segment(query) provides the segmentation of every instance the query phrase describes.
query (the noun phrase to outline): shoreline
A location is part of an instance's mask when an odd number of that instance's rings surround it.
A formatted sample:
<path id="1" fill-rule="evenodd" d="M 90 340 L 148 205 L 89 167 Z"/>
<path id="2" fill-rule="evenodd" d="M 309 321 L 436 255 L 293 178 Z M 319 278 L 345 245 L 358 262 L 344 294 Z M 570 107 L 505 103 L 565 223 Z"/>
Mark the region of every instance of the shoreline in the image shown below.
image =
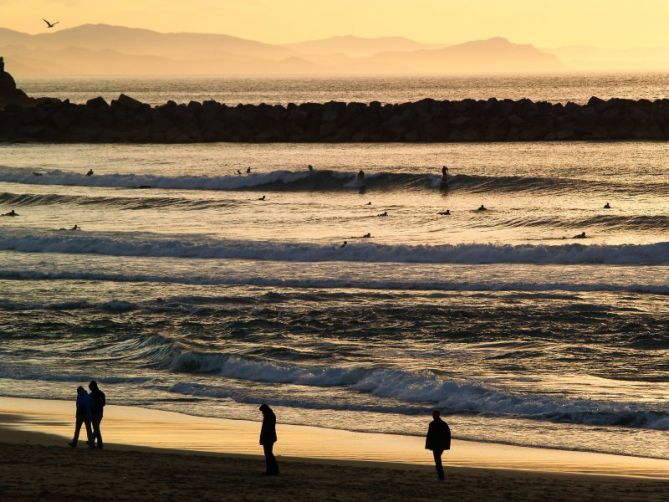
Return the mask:
<path id="1" fill-rule="evenodd" d="M 132 407 L 110 406 L 106 409 L 103 432 L 110 441 L 103 451 L 81 447 L 74 450 L 66 445 L 73 425 L 73 402 L 0 398 L 0 499 L 23 501 L 43 500 L 57 501 L 114 499 L 118 501 L 173 500 L 374 500 L 380 497 L 387 501 L 456 499 L 462 502 L 489 500 L 529 500 L 545 502 L 571 500 L 590 500 L 620 502 L 642 500 L 652 502 L 664 500 L 669 484 L 669 469 L 655 472 L 655 477 L 640 476 L 629 470 L 586 469 L 574 474 L 566 463 L 520 468 L 499 468 L 489 456 L 503 451 L 492 445 L 454 441 L 452 451 L 444 454 L 446 481 L 437 483 L 429 452 L 421 451 L 421 461 L 408 458 L 390 460 L 392 447 L 373 459 L 354 458 L 355 447 L 367 447 L 382 438 L 395 446 L 404 439 L 378 434 L 353 433 L 310 427 L 279 425 L 277 451 L 281 476 L 260 476 L 265 464 L 256 440 L 261 423 L 239 420 L 209 419 Z M 307 446 L 324 440 L 345 442 L 338 445 L 339 457 L 317 458 L 310 454 Z M 463 449 L 473 455 L 478 448 L 479 460 L 468 465 L 457 459 Z M 184 436 L 197 440 L 188 450 L 177 439 Z M 227 447 L 220 452 L 219 436 L 224 436 Z M 423 438 L 410 438 L 414 444 L 422 445 Z M 587 453 L 590 460 L 607 456 Z M 301 456 L 296 449 L 300 442 L 304 443 Z M 208 438 L 209 442 L 203 448 L 200 440 Z M 533 449 L 512 448 L 517 453 Z"/>
<path id="2" fill-rule="evenodd" d="M 187 453 L 209 453 L 227 455 L 259 456 L 262 452 L 258 445 L 259 421 L 202 417 L 138 407 L 109 405 L 105 410 L 103 433 L 106 442 L 114 449 L 146 449 Z M 529 447 L 454 439 L 452 450 L 445 452 L 443 459 L 447 468 L 470 468 L 634 477 L 669 480 L 669 460 L 547 448 Z M 361 432 L 282 424 L 279 413 L 277 453 L 280 458 L 322 461 L 393 464 L 416 468 L 432 467 L 431 453 L 424 449 L 424 437 Z M 51 446 L 66 445 L 73 429 L 74 402 L 64 401 L 0 397 L 0 443 L 46 444 Z"/>

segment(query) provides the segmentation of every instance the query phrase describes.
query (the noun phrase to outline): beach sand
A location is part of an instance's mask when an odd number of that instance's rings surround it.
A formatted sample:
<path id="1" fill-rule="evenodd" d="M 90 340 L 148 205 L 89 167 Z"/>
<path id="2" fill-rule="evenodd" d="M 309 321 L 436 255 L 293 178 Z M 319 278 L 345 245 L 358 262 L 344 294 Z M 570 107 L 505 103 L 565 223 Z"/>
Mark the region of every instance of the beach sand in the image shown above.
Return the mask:
<path id="1" fill-rule="evenodd" d="M 349 500 L 496 500 L 665 500 L 669 491 L 669 461 L 459 441 L 444 456 L 448 481 L 436 483 L 429 453 L 423 449 L 423 439 L 417 437 L 359 433 L 279 424 L 276 450 L 282 473 L 277 479 L 260 476 L 264 465 L 257 442 L 259 422 L 205 418 L 131 407 L 108 406 L 103 424 L 107 442 L 106 450 L 70 449 L 66 444 L 72 430 L 73 404 L 68 402 L 0 398 L 0 500 L 73 500 L 77 499 L 156 500 Z"/>

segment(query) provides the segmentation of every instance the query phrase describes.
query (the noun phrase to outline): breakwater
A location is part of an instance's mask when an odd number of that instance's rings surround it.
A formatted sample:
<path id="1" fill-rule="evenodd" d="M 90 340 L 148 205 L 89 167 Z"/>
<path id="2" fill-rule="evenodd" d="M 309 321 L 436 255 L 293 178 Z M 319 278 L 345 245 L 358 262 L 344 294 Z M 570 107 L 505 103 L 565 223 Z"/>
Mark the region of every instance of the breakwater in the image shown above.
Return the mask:
<path id="1" fill-rule="evenodd" d="M 586 104 L 537 102 L 526 100 L 486 100 L 438 101 L 429 99 L 401 104 L 327 102 L 281 105 L 244 105 L 230 106 L 211 101 L 180 104 L 171 101 L 153 108 L 124 94 L 108 103 L 100 97 L 83 104 L 73 104 L 66 101 L 42 99 L 32 106 L 7 105 L 0 112 L 0 142 L 118 142 L 141 143 L 238 142 L 463 142 L 496 141 L 651 140 L 669 140 L 669 100 L 633 100 L 613 99 L 606 101 L 593 97 Z"/>

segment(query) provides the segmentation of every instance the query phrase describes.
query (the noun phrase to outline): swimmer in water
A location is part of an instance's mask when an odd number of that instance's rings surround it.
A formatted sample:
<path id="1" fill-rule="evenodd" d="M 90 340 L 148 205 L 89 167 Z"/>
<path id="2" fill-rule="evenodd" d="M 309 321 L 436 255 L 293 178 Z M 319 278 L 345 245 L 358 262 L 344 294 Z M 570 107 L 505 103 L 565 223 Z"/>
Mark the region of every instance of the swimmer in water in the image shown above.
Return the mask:
<path id="1" fill-rule="evenodd" d="M 476 210 L 480 212 L 483 211 L 487 211 L 487 209 L 483 204 Z"/>
<path id="2" fill-rule="evenodd" d="M 266 200 L 266 196 L 264 195 L 256 200 L 260 201 L 264 201 Z"/>
<path id="3" fill-rule="evenodd" d="M 341 244 L 340 249 L 346 247 L 347 245 L 347 241 L 345 241 Z"/>
<path id="4" fill-rule="evenodd" d="M 19 216 L 19 214 L 15 212 L 16 211 L 12 209 L 12 210 L 7 213 L 2 214 L 2 216 L 13 217 Z"/>
<path id="5" fill-rule="evenodd" d="M 90 170 L 86 173 L 86 176 L 93 176 L 94 172 L 92 169 L 88 169 Z"/>
<path id="6" fill-rule="evenodd" d="M 440 215 L 451 215 L 450 210 L 447 210 L 445 211 L 437 213 Z"/>
<path id="7" fill-rule="evenodd" d="M 609 203 L 607 202 L 604 206 L 605 209 L 610 209 L 611 207 Z"/>
<path id="8" fill-rule="evenodd" d="M 582 239 L 586 238 L 586 234 L 587 233 L 583 232 L 579 234 L 578 234 L 573 237 L 575 239 Z"/>

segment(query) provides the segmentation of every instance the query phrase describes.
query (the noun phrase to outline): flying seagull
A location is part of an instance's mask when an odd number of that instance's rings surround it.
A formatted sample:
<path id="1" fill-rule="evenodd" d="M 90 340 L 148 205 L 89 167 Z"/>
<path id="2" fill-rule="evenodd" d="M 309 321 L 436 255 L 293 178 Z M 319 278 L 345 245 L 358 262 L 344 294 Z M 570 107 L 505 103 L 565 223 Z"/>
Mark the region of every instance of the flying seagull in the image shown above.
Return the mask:
<path id="1" fill-rule="evenodd" d="M 47 24 L 47 26 L 49 29 L 55 27 L 55 25 L 59 24 L 59 21 L 52 23 L 45 19 L 42 20 Z"/>

